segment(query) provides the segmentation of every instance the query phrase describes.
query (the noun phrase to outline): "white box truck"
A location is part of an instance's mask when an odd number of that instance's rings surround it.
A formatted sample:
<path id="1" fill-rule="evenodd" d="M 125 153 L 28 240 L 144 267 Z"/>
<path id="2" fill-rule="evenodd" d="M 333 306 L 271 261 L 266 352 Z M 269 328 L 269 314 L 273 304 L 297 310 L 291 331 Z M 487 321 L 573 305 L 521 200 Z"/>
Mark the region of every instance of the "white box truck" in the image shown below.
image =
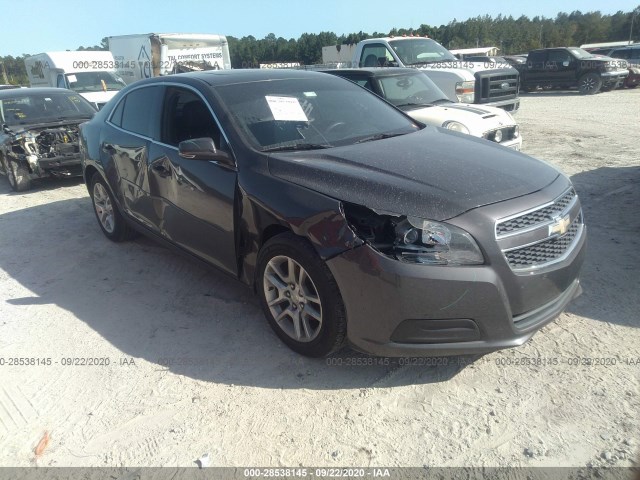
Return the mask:
<path id="1" fill-rule="evenodd" d="M 128 84 L 142 79 L 182 72 L 217 69 L 231 69 L 231 63 L 227 39 L 224 35 L 208 34 L 183 34 L 179 33 L 165 34 L 149 33 L 108 37 L 109 49 L 118 65 L 118 73 L 124 80 Z"/>
<path id="2" fill-rule="evenodd" d="M 116 73 L 116 64 L 112 55 L 109 51 L 62 51 L 42 53 L 25 58 L 25 65 L 31 87 L 54 87 L 71 89 L 78 93 L 99 109 L 119 91 L 127 85 Z"/>
<path id="3" fill-rule="evenodd" d="M 338 67 L 345 67 L 344 61 L 347 54 L 352 53 L 350 67 L 411 67 L 421 69 L 451 100 L 474 104 L 483 104 L 499 107 L 511 112 L 517 111 L 520 103 L 519 94 L 519 72 L 508 65 L 498 65 L 494 62 L 477 62 L 460 60 L 436 41 L 427 37 L 403 36 L 397 37 L 375 38 L 364 40 L 356 44 L 354 48 L 347 45 L 340 46 L 340 52 L 336 46 L 323 48 L 323 62 L 329 64 L 338 60 Z"/>

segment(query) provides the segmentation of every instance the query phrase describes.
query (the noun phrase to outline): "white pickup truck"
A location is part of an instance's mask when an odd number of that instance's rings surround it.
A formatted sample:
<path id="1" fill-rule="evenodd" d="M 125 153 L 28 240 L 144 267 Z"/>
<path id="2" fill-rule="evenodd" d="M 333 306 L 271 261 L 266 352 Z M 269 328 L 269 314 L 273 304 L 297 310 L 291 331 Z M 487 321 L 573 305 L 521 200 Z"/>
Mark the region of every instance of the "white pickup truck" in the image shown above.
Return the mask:
<path id="1" fill-rule="evenodd" d="M 517 111 L 520 103 L 519 95 L 519 72 L 507 65 L 497 64 L 493 62 L 476 62 L 460 60 L 445 48 L 434 40 L 426 37 L 402 37 L 374 38 L 361 41 L 354 48 L 347 45 L 328 47 L 323 47 L 323 64 L 335 63 L 340 67 L 411 67 L 423 70 L 450 99 L 465 103 L 495 106 L 511 112 Z M 351 61 L 344 61 L 345 56 L 351 54 Z"/>

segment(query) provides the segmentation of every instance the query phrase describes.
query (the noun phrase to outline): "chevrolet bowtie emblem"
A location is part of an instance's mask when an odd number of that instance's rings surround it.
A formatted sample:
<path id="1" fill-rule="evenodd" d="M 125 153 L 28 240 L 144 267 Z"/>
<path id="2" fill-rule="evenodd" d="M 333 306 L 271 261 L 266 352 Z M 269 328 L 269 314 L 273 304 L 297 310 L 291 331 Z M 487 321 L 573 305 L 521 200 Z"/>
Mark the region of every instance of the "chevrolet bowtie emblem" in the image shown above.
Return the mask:
<path id="1" fill-rule="evenodd" d="M 549 226 L 549 236 L 561 236 L 565 234 L 568 230 L 570 226 L 571 222 L 570 215 L 568 214 L 560 219 L 560 217 L 556 218 L 554 223 Z"/>

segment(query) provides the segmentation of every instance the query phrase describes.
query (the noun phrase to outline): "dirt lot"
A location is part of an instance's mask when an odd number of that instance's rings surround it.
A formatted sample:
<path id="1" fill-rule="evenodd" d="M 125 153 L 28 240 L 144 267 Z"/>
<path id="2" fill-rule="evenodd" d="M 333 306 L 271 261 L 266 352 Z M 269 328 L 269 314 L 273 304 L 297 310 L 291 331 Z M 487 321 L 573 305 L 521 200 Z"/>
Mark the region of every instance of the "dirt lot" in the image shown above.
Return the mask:
<path id="1" fill-rule="evenodd" d="M 47 181 L 25 194 L 11 194 L 6 180 L 0 176 L 0 359 L 0 466 L 189 466 L 204 453 L 210 453 L 211 466 L 537 466 L 634 465 L 640 443 L 640 296 L 638 284 L 640 261 L 640 151 L 638 147 L 639 88 L 584 97 L 571 93 L 542 92 L 524 96 L 519 115 L 525 152 L 549 161 L 571 176 L 582 199 L 589 230 L 589 255 L 583 274 L 584 294 L 566 312 L 522 347 L 485 356 L 468 365 L 451 358 L 446 365 L 346 365 L 365 361 L 367 357 L 347 350 L 325 361 L 298 357 L 279 342 L 264 319 L 255 298 L 240 283 L 181 258 L 144 238 L 119 246 L 108 241 L 99 229 L 84 185 L 77 181 Z M 108 366 L 69 366 L 67 358 L 107 358 Z M 46 431 L 51 438 L 37 459 L 33 451 Z M 12 358 L 32 358 L 41 365 L 9 365 Z"/>

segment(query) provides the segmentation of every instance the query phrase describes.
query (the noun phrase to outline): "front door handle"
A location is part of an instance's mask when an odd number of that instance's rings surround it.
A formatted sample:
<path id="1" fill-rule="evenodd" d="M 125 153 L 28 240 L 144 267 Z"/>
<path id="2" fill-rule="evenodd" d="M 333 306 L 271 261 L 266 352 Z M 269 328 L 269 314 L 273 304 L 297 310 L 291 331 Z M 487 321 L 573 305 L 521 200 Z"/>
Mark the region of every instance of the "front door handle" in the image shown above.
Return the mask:
<path id="1" fill-rule="evenodd" d="M 162 177 L 166 177 L 171 175 L 171 170 L 166 168 L 164 165 L 160 164 L 152 166 L 154 167 L 151 168 L 156 172 Z"/>

